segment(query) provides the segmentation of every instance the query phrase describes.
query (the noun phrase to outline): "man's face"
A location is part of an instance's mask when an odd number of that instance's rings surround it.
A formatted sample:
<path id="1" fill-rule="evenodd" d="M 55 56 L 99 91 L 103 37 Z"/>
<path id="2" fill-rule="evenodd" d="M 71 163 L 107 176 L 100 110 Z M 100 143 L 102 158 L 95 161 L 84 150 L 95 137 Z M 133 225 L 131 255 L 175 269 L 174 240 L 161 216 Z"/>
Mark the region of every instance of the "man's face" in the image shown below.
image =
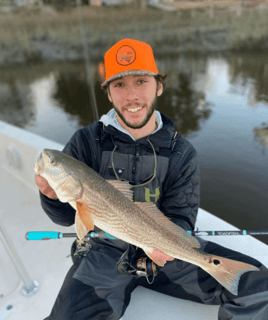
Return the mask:
<path id="1" fill-rule="evenodd" d="M 108 99 L 112 102 L 119 117 L 118 122 L 125 128 L 139 129 L 146 125 L 150 119 L 155 109 L 155 103 L 156 97 L 161 95 L 163 91 L 163 87 L 162 83 L 157 84 L 155 77 L 146 75 L 142 76 L 130 75 L 110 82 L 108 89 Z"/>

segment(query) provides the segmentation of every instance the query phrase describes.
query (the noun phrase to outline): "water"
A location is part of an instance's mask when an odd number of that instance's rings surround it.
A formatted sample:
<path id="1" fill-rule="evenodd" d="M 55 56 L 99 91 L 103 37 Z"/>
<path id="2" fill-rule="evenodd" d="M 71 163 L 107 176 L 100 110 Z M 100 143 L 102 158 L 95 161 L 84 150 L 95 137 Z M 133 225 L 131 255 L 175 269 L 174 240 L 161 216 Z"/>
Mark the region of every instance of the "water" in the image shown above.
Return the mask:
<path id="1" fill-rule="evenodd" d="M 194 56 L 188 55 L 157 57 L 157 63 L 161 72 L 168 73 L 163 94 L 157 102 L 158 109 L 174 120 L 178 133 L 187 137 L 197 150 L 200 167 L 201 181 L 201 207 L 217 216 L 242 229 L 268 229 L 268 199 L 267 195 L 268 185 L 268 67 L 267 57 L 263 54 L 233 54 L 218 55 Z M 0 70 L 0 119 L 58 142 L 65 144 L 77 129 L 94 121 L 90 104 L 84 62 L 51 64 Z M 99 114 L 105 114 L 112 106 L 100 88 L 101 69 L 100 61 L 93 61 L 91 68 Z M 257 238 L 268 244 L 268 236 L 261 236 Z M 213 230 L 213 225 L 208 225 L 207 230 Z"/>

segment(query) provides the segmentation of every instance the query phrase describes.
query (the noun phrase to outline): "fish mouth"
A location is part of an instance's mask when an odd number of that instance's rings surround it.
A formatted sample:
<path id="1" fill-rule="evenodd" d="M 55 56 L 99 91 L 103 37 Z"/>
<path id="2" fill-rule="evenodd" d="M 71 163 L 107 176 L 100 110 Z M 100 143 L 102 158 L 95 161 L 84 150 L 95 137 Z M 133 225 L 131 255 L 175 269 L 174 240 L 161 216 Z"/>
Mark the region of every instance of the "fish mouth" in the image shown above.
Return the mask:
<path id="1" fill-rule="evenodd" d="M 44 160 L 43 153 L 42 151 L 37 159 L 37 161 L 34 166 L 34 170 L 37 175 L 40 175 L 44 168 Z"/>

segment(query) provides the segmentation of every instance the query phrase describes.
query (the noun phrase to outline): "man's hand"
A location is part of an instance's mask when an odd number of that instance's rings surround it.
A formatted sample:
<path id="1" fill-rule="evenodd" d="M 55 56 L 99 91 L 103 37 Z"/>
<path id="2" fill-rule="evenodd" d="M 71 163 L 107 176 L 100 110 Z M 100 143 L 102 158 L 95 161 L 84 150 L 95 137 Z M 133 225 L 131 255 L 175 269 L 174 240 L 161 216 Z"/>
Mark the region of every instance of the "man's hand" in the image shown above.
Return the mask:
<path id="1" fill-rule="evenodd" d="M 55 192 L 50 186 L 45 178 L 44 178 L 39 175 L 35 175 L 35 182 L 36 184 L 39 188 L 40 192 L 46 196 L 51 199 L 56 199 L 58 198 Z"/>

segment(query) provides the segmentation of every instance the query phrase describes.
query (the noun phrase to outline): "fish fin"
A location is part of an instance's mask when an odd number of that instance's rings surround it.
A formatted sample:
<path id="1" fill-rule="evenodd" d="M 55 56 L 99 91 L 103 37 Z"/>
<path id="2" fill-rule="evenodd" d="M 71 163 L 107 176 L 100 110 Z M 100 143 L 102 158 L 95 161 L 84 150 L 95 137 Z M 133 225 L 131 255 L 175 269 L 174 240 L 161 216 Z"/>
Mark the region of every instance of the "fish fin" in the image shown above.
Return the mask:
<path id="1" fill-rule="evenodd" d="M 208 264 L 199 266 L 201 267 L 213 277 L 225 288 L 234 295 L 238 295 L 238 288 L 240 277 L 245 273 L 251 271 L 259 271 L 259 268 L 249 264 L 245 263 L 218 256 L 210 256 Z"/>
<path id="2" fill-rule="evenodd" d="M 76 210 L 77 210 L 76 203 L 75 201 L 69 201 L 69 204 Z"/>
<path id="3" fill-rule="evenodd" d="M 146 255 L 153 261 L 158 265 L 160 266 L 164 266 L 167 260 L 168 261 L 172 261 L 176 258 L 166 255 L 165 253 L 158 249 L 154 249 L 153 252 L 151 252 L 145 251 Z"/>
<path id="4" fill-rule="evenodd" d="M 189 233 L 182 228 L 171 221 L 160 211 L 154 203 L 148 202 L 134 202 L 134 204 L 142 211 L 147 213 L 145 214 L 150 214 L 154 220 L 155 220 L 169 231 L 176 234 L 177 235 L 187 241 L 188 244 L 193 248 L 200 248 L 201 245 L 197 239 L 189 234 Z"/>
<path id="5" fill-rule="evenodd" d="M 133 186 L 129 184 L 129 182 L 128 181 L 110 180 L 106 180 L 106 181 L 119 191 L 123 193 L 130 201 L 133 201 L 133 192 L 134 191 L 130 190 Z"/>
<path id="6" fill-rule="evenodd" d="M 83 240 L 83 239 L 90 230 L 86 228 L 82 221 L 81 220 L 80 216 L 79 216 L 78 212 L 76 212 L 75 219 L 75 228 L 77 235 L 79 239 L 79 240 Z"/>
<path id="7" fill-rule="evenodd" d="M 78 201 L 76 202 L 77 212 L 77 213 L 80 219 L 80 220 L 86 229 L 91 230 L 95 229 L 94 228 L 94 217 L 93 215 L 88 208 L 88 207 L 84 206 L 86 205 Z"/>

